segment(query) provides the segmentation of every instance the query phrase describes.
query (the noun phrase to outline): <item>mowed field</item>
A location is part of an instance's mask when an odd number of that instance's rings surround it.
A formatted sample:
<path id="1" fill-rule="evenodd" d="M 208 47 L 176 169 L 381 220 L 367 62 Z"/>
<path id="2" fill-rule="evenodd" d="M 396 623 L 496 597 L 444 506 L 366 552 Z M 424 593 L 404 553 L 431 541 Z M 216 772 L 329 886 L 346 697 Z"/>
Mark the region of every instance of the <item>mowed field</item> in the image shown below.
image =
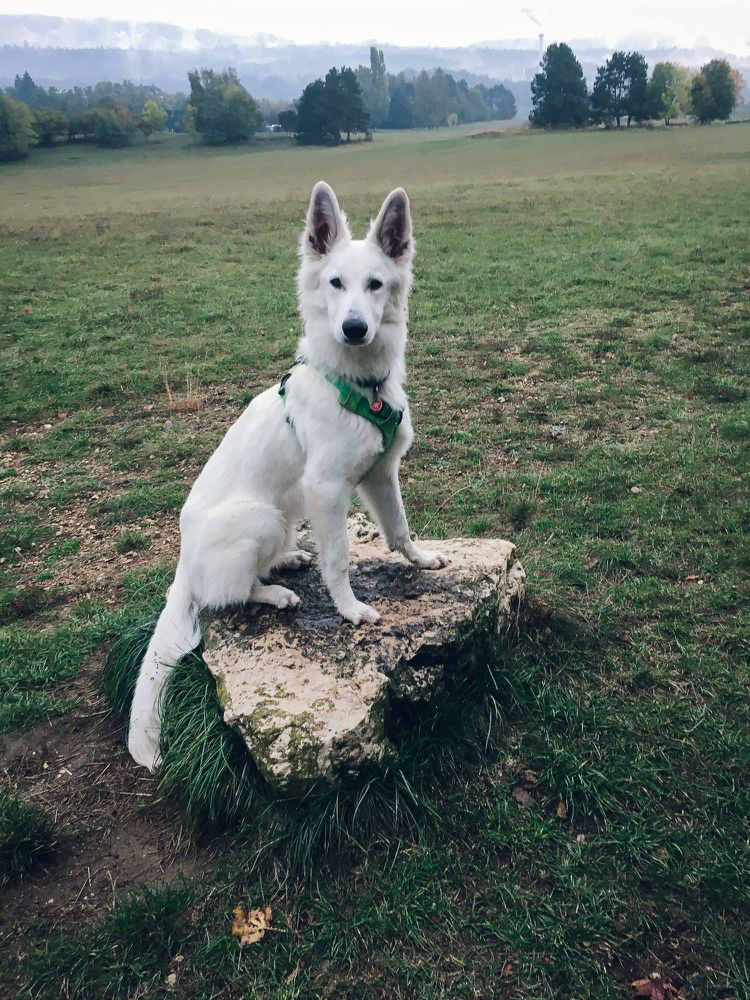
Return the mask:
<path id="1" fill-rule="evenodd" d="M 1 476 L 0 481 L 0 978 L 2 995 L 27 997 L 550 998 L 632 997 L 631 983 L 656 973 L 686 1000 L 750 997 L 750 726 L 748 500 L 750 269 L 750 125 L 540 135 L 490 126 L 379 136 L 372 143 L 332 150 L 298 149 L 281 139 L 238 150 L 196 150 L 173 138 L 123 152 L 69 148 L 33 152 L 27 163 L 0 167 Z M 177 556 L 177 513 L 191 482 L 243 404 L 287 369 L 298 334 L 294 282 L 297 241 L 311 186 L 321 176 L 335 186 L 358 234 L 390 188 L 403 183 L 411 196 L 418 248 L 411 316 L 409 383 L 416 438 L 401 479 L 412 528 L 424 536 L 480 535 L 512 537 L 530 578 L 529 612 L 499 661 L 486 665 L 494 712 L 481 738 L 452 749 L 450 735 L 380 789 L 382 823 L 302 806 L 209 823 L 191 789 L 167 785 L 132 768 L 96 680 L 111 642 L 157 612 Z M 275 930 L 241 951 L 230 933 L 232 909 L 271 904 Z M 210 691 L 200 709 L 216 723 Z"/>

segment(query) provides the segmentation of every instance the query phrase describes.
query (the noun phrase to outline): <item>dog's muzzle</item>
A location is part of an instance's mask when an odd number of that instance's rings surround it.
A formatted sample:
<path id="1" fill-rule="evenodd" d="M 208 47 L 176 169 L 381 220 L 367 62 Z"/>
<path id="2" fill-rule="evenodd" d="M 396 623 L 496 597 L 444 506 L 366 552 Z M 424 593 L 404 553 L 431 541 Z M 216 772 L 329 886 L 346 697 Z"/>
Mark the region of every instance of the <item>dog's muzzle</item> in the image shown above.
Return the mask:
<path id="1" fill-rule="evenodd" d="M 361 344 L 364 340 L 368 331 L 368 324 L 362 320 L 354 319 L 346 319 L 342 324 L 342 329 L 346 343 L 354 345 Z"/>

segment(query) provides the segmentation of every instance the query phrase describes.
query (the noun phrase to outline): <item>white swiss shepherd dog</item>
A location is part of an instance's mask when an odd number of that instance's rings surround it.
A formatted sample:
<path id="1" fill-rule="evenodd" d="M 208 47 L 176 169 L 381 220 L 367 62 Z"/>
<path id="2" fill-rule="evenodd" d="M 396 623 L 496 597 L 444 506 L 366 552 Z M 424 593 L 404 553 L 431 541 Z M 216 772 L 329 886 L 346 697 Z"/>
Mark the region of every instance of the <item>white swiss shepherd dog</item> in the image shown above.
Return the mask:
<path id="1" fill-rule="evenodd" d="M 332 187 L 321 181 L 314 186 L 301 242 L 298 293 L 303 332 L 297 354 L 307 362 L 293 367 L 281 397 L 278 384 L 256 397 L 230 429 L 198 477 L 180 514 L 181 550 L 175 578 L 140 669 L 131 710 L 128 749 L 135 761 L 152 770 L 159 764 L 160 698 L 167 676 L 181 657 L 199 645 L 198 611 L 251 601 L 291 610 L 300 598 L 288 588 L 263 582 L 272 571 L 305 567 L 312 557 L 296 545 L 298 522 L 307 515 L 317 544 L 321 574 L 339 614 L 354 625 L 379 621 L 378 611 L 357 599 L 350 586 L 347 515 L 354 489 L 378 523 L 389 546 L 423 569 L 439 569 L 449 564 L 444 554 L 419 548 L 411 538 L 400 491 L 397 470 L 414 437 L 404 387 L 408 307 L 414 247 L 409 201 L 403 188 L 389 194 L 364 240 L 354 240 Z M 348 382 L 369 402 L 379 398 L 404 415 L 388 448 L 379 426 L 341 406 L 337 389 L 325 376 Z"/>

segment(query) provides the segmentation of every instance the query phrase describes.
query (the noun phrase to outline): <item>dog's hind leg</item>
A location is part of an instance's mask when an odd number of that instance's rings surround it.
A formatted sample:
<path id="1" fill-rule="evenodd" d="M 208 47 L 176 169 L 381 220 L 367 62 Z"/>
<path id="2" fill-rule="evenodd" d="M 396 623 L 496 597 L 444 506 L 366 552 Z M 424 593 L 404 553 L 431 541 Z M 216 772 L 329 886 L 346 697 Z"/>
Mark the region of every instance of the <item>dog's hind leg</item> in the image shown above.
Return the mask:
<path id="1" fill-rule="evenodd" d="M 283 513 L 271 505 L 245 497 L 229 499 L 208 511 L 186 508 L 184 512 L 182 555 L 175 578 L 139 673 L 131 710 L 128 748 L 135 761 L 153 770 L 158 765 L 161 724 L 161 701 L 166 681 L 176 663 L 200 643 L 197 613 L 207 607 L 218 608 L 251 600 L 261 600 L 279 607 L 293 607 L 300 599 L 284 588 L 262 588 L 258 579 L 284 545 L 286 526 Z M 268 594 L 269 589 L 283 593 Z"/>
<path id="2" fill-rule="evenodd" d="M 293 591 L 278 585 L 268 585 L 257 583 L 252 588 L 250 595 L 250 601 L 255 603 L 268 604 L 279 609 L 296 608 L 300 603 L 300 598 Z"/>
<path id="3" fill-rule="evenodd" d="M 313 561 L 312 554 L 298 547 L 297 536 L 298 522 L 301 518 L 303 509 L 300 497 L 293 494 L 287 496 L 285 505 L 285 517 L 287 525 L 287 529 L 282 551 L 274 560 L 271 569 L 275 571 L 298 570 L 309 567 Z"/>

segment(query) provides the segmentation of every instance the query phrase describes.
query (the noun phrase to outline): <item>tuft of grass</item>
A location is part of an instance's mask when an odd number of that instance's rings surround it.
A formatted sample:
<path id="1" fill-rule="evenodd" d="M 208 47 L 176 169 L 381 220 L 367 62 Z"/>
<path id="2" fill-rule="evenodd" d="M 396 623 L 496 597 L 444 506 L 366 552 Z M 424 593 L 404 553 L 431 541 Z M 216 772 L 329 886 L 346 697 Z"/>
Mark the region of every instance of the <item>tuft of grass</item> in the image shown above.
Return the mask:
<path id="1" fill-rule="evenodd" d="M 105 524 L 115 524 L 159 512 L 178 510 L 185 498 L 185 489 L 180 483 L 164 483 L 155 485 L 149 484 L 141 484 L 122 494 L 98 505 L 97 512 L 105 514 Z"/>
<path id="2" fill-rule="evenodd" d="M 120 554 L 125 554 L 129 552 L 141 551 L 146 550 L 150 544 L 149 538 L 137 532 L 125 532 L 120 535 L 115 544 L 116 551 Z"/>
<path id="3" fill-rule="evenodd" d="M 114 714 L 123 725 L 127 722 L 140 666 L 154 630 L 157 618 L 153 618 L 128 625 L 123 628 L 110 649 L 99 674 L 99 683 L 109 702 Z"/>
<path id="4" fill-rule="evenodd" d="M 171 957 L 178 953 L 183 943 L 184 925 L 193 894 L 184 882 L 153 889 L 143 886 L 117 903 L 110 914 L 73 933 L 56 934 L 48 938 L 43 948 L 30 959 L 26 971 L 25 996 L 55 1000 L 60 997 L 61 983 L 65 983 L 64 995 L 72 1000 L 97 1000 L 101 997 L 126 998 L 136 995 L 156 995 Z"/>
<path id="5" fill-rule="evenodd" d="M 39 862 L 53 855 L 57 842 L 53 825 L 40 809 L 24 802 L 7 789 L 0 788 L 0 883 L 6 882 L 21 876 L 30 870 Z"/>

